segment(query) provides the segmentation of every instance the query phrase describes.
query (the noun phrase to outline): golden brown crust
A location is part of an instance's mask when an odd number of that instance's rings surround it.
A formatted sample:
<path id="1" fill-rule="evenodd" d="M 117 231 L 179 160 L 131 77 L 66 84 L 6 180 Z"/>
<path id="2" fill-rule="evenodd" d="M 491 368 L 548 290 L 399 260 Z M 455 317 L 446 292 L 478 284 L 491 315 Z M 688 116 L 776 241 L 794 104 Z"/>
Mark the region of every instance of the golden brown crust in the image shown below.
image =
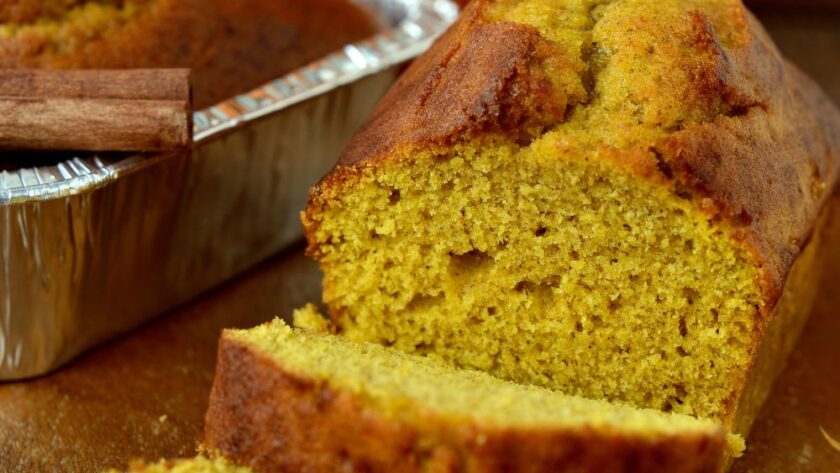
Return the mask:
<path id="1" fill-rule="evenodd" d="M 543 472 L 714 472 L 718 469 L 725 443 L 722 431 L 714 436 L 682 436 L 653 440 L 589 430 L 492 430 L 476 425 L 447 423 L 430 416 L 421 427 L 386 418 L 348 392 L 332 390 L 323 383 L 289 374 L 278 363 L 223 334 L 220 344 L 217 369 L 206 418 L 204 444 L 209 451 L 217 452 L 235 463 L 250 466 L 259 472 L 330 472 L 347 471 L 382 472 Z"/>
<path id="2" fill-rule="evenodd" d="M 340 166 L 352 166 L 364 161 L 373 162 L 405 147 L 440 146 L 490 133 L 500 133 L 524 140 L 529 130 L 561 121 L 566 111 L 568 98 L 552 88 L 549 80 L 538 68 L 546 60 L 558 60 L 559 51 L 533 28 L 513 23 L 489 23 L 482 21 L 479 7 L 466 9 L 458 21 L 429 51 L 414 62 L 380 103 L 367 123 L 349 144 L 341 158 Z"/>
<path id="3" fill-rule="evenodd" d="M 833 210 L 838 202 L 839 195 L 835 192 L 819 219 L 813 235 L 796 260 L 786 281 L 782 296 L 776 306 L 762 337 L 762 341 L 750 367 L 744 387 L 738 396 L 733 407 L 732 431 L 746 437 L 764 402 L 770 394 L 773 383 L 782 369 L 810 315 L 817 299 L 818 286 L 815 282 L 819 280 L 823 272 L 822 257 L 829 249 L 831 242 L 826 238 Z"/>
<path id="4" fill-rule="evenodd" d="M 743 8 L 732 14 L 731 22 L 740 26 L 733 44 L 722 45 L 701 12 L 689 13 L 681 40 L 695 59 L 677 63 L 687 72 L 687 83 L 680 84 L 684 108 L 697 120 L 662 129 L 666 137 L 602 153 L 642 177 L 668 186 L 681 196 L 692 199 L 712 218 L 727 222 L 761 267 L 766 304 L 759 312 L 766 316 L 775 305 L 793 261 L 807 242 L 825 198 L 837 179 L 837 161 L 840 157 L 840 113 L 816 85 L 781 57 L 767 34 L 747 10 Z M 456 25 L 422 58 L 411 67 L 384 98 L 369 121 L 349 145 L 335 170 L 313 189 L 304 220 L 308 236 L 313 236 L 320 208 L 328 203 L 328 195 L 353 182 L 353 176 L 364 168 L 407 157 L 412 149 L 441 149 L 453 143 L 495 134 L 517 141 L 532 130 L 560 123 L 577 104 L 542 80 L 521 80 L 522 76 L 539 77 L 539 65 L 553 48 L 531 27 L 506 23 L 489 23 L 483 17 L 491 1 L 478 0 L 469 5 Z M 310 254 L 317 254 L 317 243 L 310 237 Z M 504 40 L 494 41 L 493 32 L 503 32 Z"/>
<path id="5" fill-rule="evenodd" d="M 372 19 L 363 11 L 345 0 L 275 1 L 245 0 L 150 0 L 137 3 L 139 11 L 122 25 L 117 20 L 100 34 L 91 36 L 79 27 L 75 38 L 64 38 L 57 47 L 49 33 L 27 31 L 5 39 L 0 34 L 0 68 L 117 68 L 192 67 L 196 107 L 204 107 L 260 85 L 310 61 L 315 60 L 349 43 L 369 36 L 375 29 Z M 61 20 L 71 4 L 86 3 L 81 1 L 66 2 L 25 1 L 8 4 L 0 1 L 0 20 L 30 24 L 40 18 Z"/>
<path id="6" fill-rule="evenodd" d="M 679 183 L 689 188 L 702 201 L 708 198 L 715 212 L 739 229 L 738 234 L 753 250 L 764 271 L 767 305 L 762 312 L 768 315 L 777 301 L 794 260 L 808 242 L 822 207 L 837 179 L 837 161 L 840 157 L 840 113 L 820 88 L 794 66 L 782 58 L 761 26 L 750 16 L 751 43 L 748 49 L 726 59 L 734 76 L 745 81 L 740 87 L 753 90 L 752 94 L 759 99 L 755 105 L 678 132 L 655 146 Z"/>

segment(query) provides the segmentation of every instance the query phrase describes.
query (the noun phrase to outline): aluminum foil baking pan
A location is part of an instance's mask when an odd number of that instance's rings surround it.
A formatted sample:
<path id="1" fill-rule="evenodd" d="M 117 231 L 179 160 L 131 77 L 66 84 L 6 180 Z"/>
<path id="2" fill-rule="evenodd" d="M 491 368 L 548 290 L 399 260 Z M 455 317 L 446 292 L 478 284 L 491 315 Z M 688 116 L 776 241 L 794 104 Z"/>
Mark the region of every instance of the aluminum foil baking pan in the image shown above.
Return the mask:
<path id="1" fill-rule="evenodd" d="M 93 345 L 128 330 L 226 280 L 300 238 L 299 211 L 304 207 L 308 188 L 331 168 L 345 144 L 398 74 L 399 65 L 421 53 L 457 17 L 457 6 L 448 0 L 356 0 L 389 25 L 382 32 L 258 88 L 194 114 L 195 151 L 191 154 L 174 154 L 74 157 L 53 165 L 31 168 L 8 167 L 0 173 L 0 380 L 17 379 L 39 375 L 57 367 Z"/>

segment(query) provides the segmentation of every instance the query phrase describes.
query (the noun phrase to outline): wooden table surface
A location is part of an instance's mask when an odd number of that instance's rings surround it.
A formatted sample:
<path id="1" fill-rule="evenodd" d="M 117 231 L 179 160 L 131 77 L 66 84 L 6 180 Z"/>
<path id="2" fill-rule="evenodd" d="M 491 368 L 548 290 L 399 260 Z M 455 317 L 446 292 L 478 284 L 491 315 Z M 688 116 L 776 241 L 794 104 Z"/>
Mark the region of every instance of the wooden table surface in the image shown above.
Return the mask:
<path id="1" fill-rule="evenodd" d="M 108 467 L 122 468 L 130 458 L 152 459 L 192 455 L 198 442 L 213 374 L 218 334 L 223 327 L 248 327 L 284 314 L 306 302 L 319 300 L 319 273 L 314 263 L 304 258 L 300 246 L 281 254 L 232 282 L 151 323 L 80 358 L 55 374 L 30 381 L 0 385 L 0 472 L 96 472 Z M 840 473 L 840 452 L 831 447 L 820 431 L 820 426 L 840 441 L 840 263 L 825 276 L 819 300 L 803 336 L 748 439 L 748 451 L 732 470 L 737 473 Z M 787 54 L 822 83 L 840 103 L 840 20 L 825 15 L 795 16 L 782 12 L 761 15 Z"/>
<path id="2" fill-rule="evenodd" d="M 156 459 L 164 457 L 192 456 L 200 436 L 214 369 L 218 336 L 222 328 L 253 326 L 311 301 L 319 300 L 320 286 L 317 265 L 303 257 L 301 249 L 297 248 L 278 256 L 214 292 L 78 359 L 56 373 L 30 381 L 0 385 L 0 472 L 98 472 L 107 467 L 122 468 L 132 458 Z"/>

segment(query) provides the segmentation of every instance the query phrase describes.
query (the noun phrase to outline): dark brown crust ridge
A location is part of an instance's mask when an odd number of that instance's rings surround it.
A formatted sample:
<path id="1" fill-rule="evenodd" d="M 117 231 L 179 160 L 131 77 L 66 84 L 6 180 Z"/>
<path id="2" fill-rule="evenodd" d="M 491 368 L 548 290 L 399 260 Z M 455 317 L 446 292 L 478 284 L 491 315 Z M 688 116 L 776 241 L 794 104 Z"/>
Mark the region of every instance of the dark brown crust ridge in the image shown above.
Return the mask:
<path id="1" fill-rule="evenodd" d="M 519 139 L 527 130 L 561 121 L 567 109 L 567 96 L 552 89 L 548 79 L 536 67 L 557 53 L 556 47 L 544 39 L 531 27 L 510 23 L 488 23 L 481 21 L 480 8 L 467 8 L 458 21 L 429 51 L 414 62 L 382 100 L 370 119 L 344 151 L 339 166 L 346 167 L 368 162 L 372 163 L 405 147 L 441 146 L 489 133 L 501 133 Z"/>
<path id="2" fill-rule="evenodd" d="M 816 84 L 780 55 L 760 24 L 750 14 L 748 18 L 752 38 L 748 48 L 724 59 L 729 65 L 732 76 L 743 81 L 738 87 L 753 97 L 752 105 L 735 107 L 729 113 L 679 132 L 653 146 L 670 168 L 676 186 L 689 189 L 701 207 L 737 228 L 735 236 L 746 243 L 763 269 L 766 306 L 759 312 L 767 316 L 775 306 L 794 260 L 809 241 L 821 210 L 837 180 L 837 167 L 840 156 L 840 112 Z"/>
<path id="3" fill-rule="evenodd" d="M 322 382 L 291 374 L 278 362 L 223 333 L 220 343 L 218 364 L 205 425 L 204 447 L 238 464 L 250 466 L 259 472 L 479 472 L 599 472 L 662 472 L 681 473 L 718 471 L 725 442 L 723 431 L 713 436 L 676 436 L 655 441 L 594 430 L 492 430 L 479 425 L 459 424 L 429 416 L 418 426 L 388 418 L 348 392 L 332 390 Z"/>
<path id="4" fill-rule="evenodd" d="M 643 178 L 666 185 L 682 197 L 690 198 L 712 218 L 735 228 L 735 237 L 743 243 L 761 269 L 765 304 L 758 312 L 765 318 L 772 312 L 794 260 L 808 241 L 818 215 L 837 178 L 837 161 L 840 157 L 840 113 L 818 86 L 782 58 L 767 33 L 745 8 L 740 12 L 744 45 L 725 46 L 717 42 L 701 12 L 692 12 L 687 20 L 693 32 L 685 41 L 703 60 L 687 65 L 691 77 L 686 90 L 687 107 L 708 111 L 707 119 L 667 129 L 667 137 L 625 149 L 609 149 L 603 154 Z M 311 256 L 319 254 L 314 235 L 321 209 L 364 169 L 390 161 L 408 159 L 412 149 L 444 149 L 452 144 L 495 135 L 517 142 L 562 121 L 578 103 L 553 87 L 540 73 L 540 63 L 557 51 L 531 27 L 506 23 L 490 23 L 484 20 L 485 11 L 492 2 L 481 0 L 471 3 L 453 28 L 404 74 L 379 105 L 373 115 L 347 147 L 336 169 L 312 190 L 304 220 Z"/>

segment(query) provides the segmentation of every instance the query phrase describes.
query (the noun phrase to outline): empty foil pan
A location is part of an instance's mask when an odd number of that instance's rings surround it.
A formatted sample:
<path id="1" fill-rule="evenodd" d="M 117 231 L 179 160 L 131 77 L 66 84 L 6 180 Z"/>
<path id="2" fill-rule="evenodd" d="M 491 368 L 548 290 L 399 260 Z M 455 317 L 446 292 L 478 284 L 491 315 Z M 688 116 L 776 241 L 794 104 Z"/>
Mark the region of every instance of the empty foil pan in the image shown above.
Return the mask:
<path id="1" fill-rule="evenodd" d="M 84 350 L 120 332 L 124 332 L 226 280 L 300 238 L 302 233 L 298 214 L 305 204 L 308 188 L 332 167 L 343 147 L 393 81 L 401 64 L 423 52 L 434 38 L 454 21 L 458 8 L 448 0 L 356 0 L 380 16 L 389 26 L 382 32 L 254 90 L 194 114 L 194 153 L 177 154 L 77 157 L 44 167 L 4 169 L 0 174 L 0 379 L 17 379 L 38 375 L 60 366 Z"/>

